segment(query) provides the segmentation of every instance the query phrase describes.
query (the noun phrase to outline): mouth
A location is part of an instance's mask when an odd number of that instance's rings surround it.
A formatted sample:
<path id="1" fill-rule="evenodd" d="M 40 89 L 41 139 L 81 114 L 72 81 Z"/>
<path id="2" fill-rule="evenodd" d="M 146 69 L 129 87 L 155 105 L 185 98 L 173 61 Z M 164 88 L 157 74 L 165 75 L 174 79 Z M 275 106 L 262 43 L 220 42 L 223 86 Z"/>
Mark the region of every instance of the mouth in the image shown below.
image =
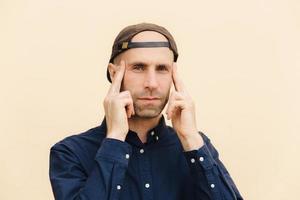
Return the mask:
<path id="1" fill-rule="evenodd" d="M 151 104 L 160 100 L 160 98 L 154 97 L 144 97 L 142 98 L 138 98 L 138 100 L 140 100 L 142 102 L 146 103 L 150 103 Z"/>
<path id="2" fill-rule="evenodd" d="M 161 98 L 155 97 L 143 97 L 141 98 L 137 98 L 140 100 L 149 100 L 147 101 L 154 100 L 158 100 Z"/>

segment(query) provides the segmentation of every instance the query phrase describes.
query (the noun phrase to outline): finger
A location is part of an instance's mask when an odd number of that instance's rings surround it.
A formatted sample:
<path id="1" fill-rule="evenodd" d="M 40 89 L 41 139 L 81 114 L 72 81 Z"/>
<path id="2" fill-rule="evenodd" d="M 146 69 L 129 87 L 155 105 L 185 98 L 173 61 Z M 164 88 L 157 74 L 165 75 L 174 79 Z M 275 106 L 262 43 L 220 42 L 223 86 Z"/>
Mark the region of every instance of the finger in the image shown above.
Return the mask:
<path id="1" fill-rule="evenodd" d="M 136 113 L 134 111 L 133 100 L 130 98 L 125 98 L 127 99 L 123 99 L 124 104 L 127 116 L 129 118 Z"/>
<path id="2" fill-rule="evenodd" d="M 130 91 L 127 90 L 123 91 L 118 95 L 119 100 L 120 99 L 124 99 L 128 100 L 128 99 L 130 100 L 129 104 L 127 100 L 127 102 L 124 106 L 126 107 L 126 111 L 131 115 L 127 115 L 130 116 L 135 114 L 134 110 L 133 101 Z"/>
<path id="3" fill-rule="evenodd" d="M 173 102 L 169 105 L 168 110 L 168 114 L 167 115 L 168 119 L 171 119 L 174 111 L 176 108 L 176 106 L 175 102 Z"/>
<path id="4" fill-rule="evenodd" d="M 173 91 L 170 96 L 169 99 L 169 103 L 167 108 L 166 113 L 168 113 L 170 103 L 171 105 L 173 101 L 180 100 L 184 100 L 185 99 L 183 95 L 184 94 L 178 93 L 180 92 Z"/>
<path id="5" fill-rule="evenodd" d="M 177 110 L 181 110 L 184 109 L 185 105 L 184 101 L 182 100 L 177 100 L 175 101 L 171 104 L 170 105 L 168 115 L 168 119 L 172 119 L 174 114 Z"/>
<path id="6" fill-rule="evenodd" d="M 168 104 L 166 109 L 166 113 L 168 117 L 168 115 L 170 106 L 175 99 L 174 98 L 174 93 L 177 91 L 172 91 L 170 94 Z"/>
<path id="7" fill-rule="evenodd" d="M 168 105 L 167 111 L 166 112 L 168 121 L 171 117 L 172 113 L 171 107 L 172 108 L 173 107 L 171 101 Z"/>
<path id="8" fill-rule="evenodd" d="M 133 115 L 135 115 L 134 106 L 133 105 L 133 101 L 131 97 L 130 98 L 130 102 L 127 106 L 128 111 L 130 115 L 130 117 Z"/>
<path id="9" fill-rule="evenodd" d="M 121 92 L 116 96 L 120 99 L 123 98 L 132 98 L 130 92 L 131 91 L 125 90 Z"/>
<path id="10" fill-rule="evenodd" d="M 179 77 L 177 70 L 177 63 L 175 62 L 174 61 L 173 66 L 172 74 L 173 82 L 174 86 L 176 91 L 181 92 L 185 91 L 184 90 L 184 86 L 182 81 Z"/>
<path id="11" fill-rule="evenodd" d="M 111 88 L 110 86 L 109 92 L 110 94 L 115 93 L 119 93 L 120 91 L 122 81 L 124 76 L 125 70 L 125 61 L 123 60 L 121 60 L 120 65 L 117 66 L 117 69 L 115 73 L 114 77 L 112 81 Z"/>

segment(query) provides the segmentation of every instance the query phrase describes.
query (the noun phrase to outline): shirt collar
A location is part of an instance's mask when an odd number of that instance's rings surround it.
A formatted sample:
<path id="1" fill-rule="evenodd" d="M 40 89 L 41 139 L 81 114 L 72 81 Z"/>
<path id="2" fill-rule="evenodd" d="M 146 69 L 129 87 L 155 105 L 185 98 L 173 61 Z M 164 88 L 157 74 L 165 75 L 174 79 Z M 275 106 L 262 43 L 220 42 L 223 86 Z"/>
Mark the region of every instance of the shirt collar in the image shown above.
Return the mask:
<path id="1" fill-rule="evenodd" d="M 128 131 L 125 141 L 135 146 L 139 147 L 153 143 L 158 143 L 162 139 L 167 136 L 166 135 L 168 131 L 167 129 L 168 127 L 166 124 L 165 119 L 163 114 L 160 119 L 158 124 L 153 128 L 147 131 L 147 142 L 144 144 L 141 142 L 137 135 L 137 133 L 131 130 Z M 107 127 L 106 123 L 106 119 L 104 116 L 103 122 L 102 120 L 101 126 L 105 132 L 106 135 Z"/>

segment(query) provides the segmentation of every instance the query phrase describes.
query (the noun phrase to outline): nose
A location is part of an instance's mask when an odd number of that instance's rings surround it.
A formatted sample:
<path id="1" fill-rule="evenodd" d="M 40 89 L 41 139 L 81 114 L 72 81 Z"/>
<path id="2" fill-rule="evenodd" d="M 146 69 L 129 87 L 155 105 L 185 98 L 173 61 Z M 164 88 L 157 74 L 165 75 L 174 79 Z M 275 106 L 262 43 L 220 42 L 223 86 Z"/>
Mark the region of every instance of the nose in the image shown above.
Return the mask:
<path id="1" fill-rule="evenodd" d="M 152 90 L 158 87 L 158 83 L 157 76 L 155 72 L 155 70 L 148 70 L 145 76 L 144 86 L 145 88 L 149 88 L 149 90 Z"/>

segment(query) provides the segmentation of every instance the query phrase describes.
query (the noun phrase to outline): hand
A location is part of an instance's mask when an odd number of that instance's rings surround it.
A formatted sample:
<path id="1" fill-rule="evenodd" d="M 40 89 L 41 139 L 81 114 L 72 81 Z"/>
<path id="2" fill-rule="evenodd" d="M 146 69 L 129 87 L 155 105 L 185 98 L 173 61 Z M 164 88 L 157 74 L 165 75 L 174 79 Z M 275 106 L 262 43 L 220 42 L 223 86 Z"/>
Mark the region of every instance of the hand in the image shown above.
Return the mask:
<path id="1" fill-rule="evenodd" d="M 177 64 L 173 62 L 172 75 L 175 91 L 172 91 L 169 100 L 168 106 L 166 111 L 167 119 L 172 119 L 172 125 L 176 132 L 182 144 L 185 151 L 195 150 L 201 147 L 204 143 L 202 138 L 198 131 L 196 126 L 195 107 L 194 103 L 187 91 L 181 79 L 179 79 L 177 69 Z"/>
<path id="2" fill-rule="evenodd" d="M 113 138 L 118 140 L 125 141 L 125 139 L 129 129 L 127 117 L 128 118 L 135 114 L 133 105 L 133 101 L 131 95 L 129 91 L 125 91 L 121 92 L 120 91 L 121 86 L 125 71 L 125 63 L 123 59 L 118 66 L 111 63 L 109 64 L 111 68 L 116 69 L 114 76 L 112 78 L 112 83 L 106 97 L 103 102 L 105 112 L 107 128 L 107 138 Z"/>

